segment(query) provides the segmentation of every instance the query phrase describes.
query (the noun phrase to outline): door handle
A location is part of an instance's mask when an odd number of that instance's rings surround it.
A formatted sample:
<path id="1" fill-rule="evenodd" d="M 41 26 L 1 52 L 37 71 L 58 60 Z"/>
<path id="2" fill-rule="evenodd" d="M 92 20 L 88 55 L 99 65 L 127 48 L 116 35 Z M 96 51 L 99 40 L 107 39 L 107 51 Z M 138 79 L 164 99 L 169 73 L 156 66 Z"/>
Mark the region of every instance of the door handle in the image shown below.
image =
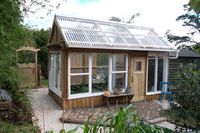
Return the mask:
<path id="1" fill-rule="evenodd" d="M 132 83 L 133 81 L 133 74 L 132 76 Z"/>

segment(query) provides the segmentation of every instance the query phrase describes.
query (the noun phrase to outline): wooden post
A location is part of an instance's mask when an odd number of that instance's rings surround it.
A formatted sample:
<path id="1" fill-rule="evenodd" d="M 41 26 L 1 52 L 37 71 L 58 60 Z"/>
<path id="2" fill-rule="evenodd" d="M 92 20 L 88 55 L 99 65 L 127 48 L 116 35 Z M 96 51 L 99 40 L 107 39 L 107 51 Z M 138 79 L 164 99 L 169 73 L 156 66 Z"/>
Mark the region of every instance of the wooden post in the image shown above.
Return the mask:
<path id="1" fill-rule="evenodd" d="M 39 87 L 38 86 L 38 83 L 37 85 L 38 81 L 38 76 L 37 63 L 37 50 L 35 53 L 35 88 Z"/>

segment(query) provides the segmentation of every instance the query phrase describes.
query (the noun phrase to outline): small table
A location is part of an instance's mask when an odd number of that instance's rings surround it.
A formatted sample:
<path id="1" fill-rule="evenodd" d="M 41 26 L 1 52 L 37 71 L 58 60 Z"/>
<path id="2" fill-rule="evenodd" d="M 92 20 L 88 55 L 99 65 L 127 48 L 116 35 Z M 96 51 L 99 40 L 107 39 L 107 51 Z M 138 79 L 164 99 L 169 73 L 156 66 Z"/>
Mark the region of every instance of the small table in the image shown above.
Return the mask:
<path id="1" fill-rule="evenodd" d="M 111 99 L 115 98 L 116 100 L 116 107 L 117 109 L 118 101 L 119 99 L 123 97 L 125 97 L 126 102 L 125 102 L 127 106 L 127 103 L 130 103 L 132 98 L 133 98 L 134 95 L 132 94 L 127 94 L 123 93 L 125 94 L 120 94 L 118 95 L 112 94 L 109 96 L 107 96 L 103 95 L 104 99 L 104 102 L 106 102 L 108 107 L 110 108 L 110 102 L 109 104 L 110 99 Z"/>

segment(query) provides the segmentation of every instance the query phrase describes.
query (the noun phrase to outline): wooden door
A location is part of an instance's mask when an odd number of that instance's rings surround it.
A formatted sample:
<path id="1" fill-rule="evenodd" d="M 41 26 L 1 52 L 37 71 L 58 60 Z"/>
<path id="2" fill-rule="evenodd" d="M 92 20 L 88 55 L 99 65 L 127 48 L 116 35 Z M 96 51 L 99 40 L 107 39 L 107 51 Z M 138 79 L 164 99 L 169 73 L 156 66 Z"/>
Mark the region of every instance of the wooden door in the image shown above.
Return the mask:
<path id="1" fill-rule="evenodd" d="M 130 64 L 130 78 L 132 78 L 128 81 L 130 81 L 130 85 L 132 89 L 133 94 L 134 92 L 134 96 L 132 100 L 133 101 L 144 100 L 145 93 L 146 79 L 146 56 L 144 55 L 136 56 L 138 55 L 131 55 Z"/>

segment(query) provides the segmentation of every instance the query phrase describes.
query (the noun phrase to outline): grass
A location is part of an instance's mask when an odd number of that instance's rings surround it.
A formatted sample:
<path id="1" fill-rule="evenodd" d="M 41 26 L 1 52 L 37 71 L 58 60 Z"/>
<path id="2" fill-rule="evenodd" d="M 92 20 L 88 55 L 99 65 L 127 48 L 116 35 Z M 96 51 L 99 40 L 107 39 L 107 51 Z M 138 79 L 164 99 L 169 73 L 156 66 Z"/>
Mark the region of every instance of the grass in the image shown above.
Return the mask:
<path id="1" fill-rule="evenodd" d="M 41 82 L 41 86 L 48 86 L 48 79 L 44 79 L 42 78 Z"/>
<path id="2" fill-rule="evenodd" d="M 30 123 L 27 123 L 25 122 L 18 125 L 14 124 L 10 122 L 2 121 L 0 119 L 0 133 L 36 133 L 38 132 L 38 128 L 34 126 Z"/>

